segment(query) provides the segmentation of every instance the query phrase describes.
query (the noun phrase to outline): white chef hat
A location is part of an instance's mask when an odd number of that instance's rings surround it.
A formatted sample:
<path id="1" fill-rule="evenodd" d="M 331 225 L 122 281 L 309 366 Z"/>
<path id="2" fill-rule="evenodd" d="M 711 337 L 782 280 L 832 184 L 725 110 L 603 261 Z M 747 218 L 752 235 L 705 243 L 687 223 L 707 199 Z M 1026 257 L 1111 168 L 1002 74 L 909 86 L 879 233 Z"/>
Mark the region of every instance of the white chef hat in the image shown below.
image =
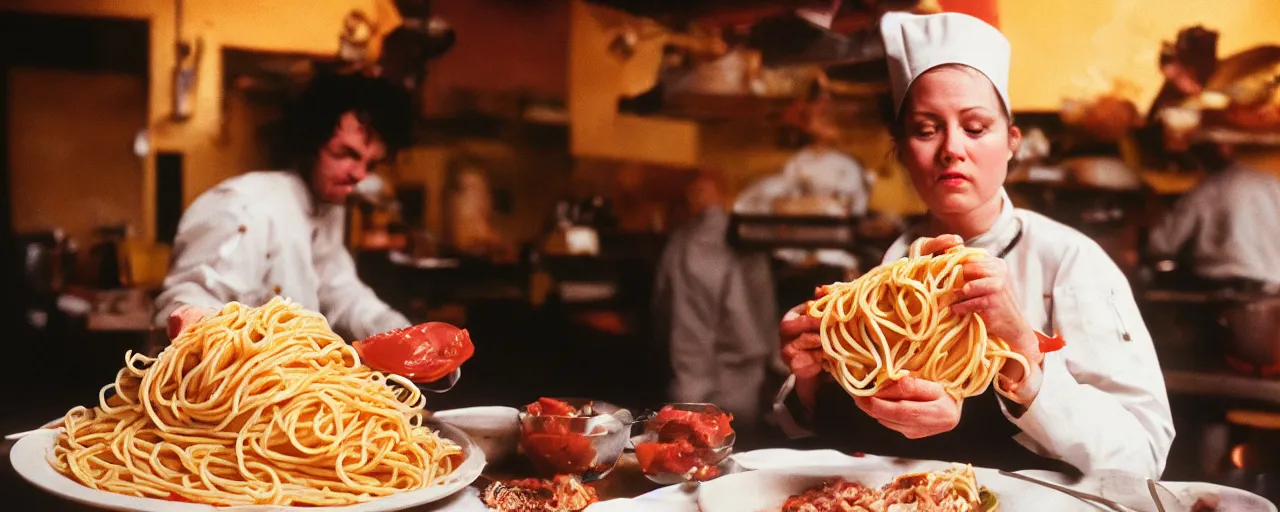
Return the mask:
<path id="1" fill-rule="evenodd" d="M 896 115 L 900 113 L 907 90 L 915 79 L 930 69 L 947 64 L 961 64 L 975 69 L 984 74 L 995 87 L 1006 108 L 1006 113 L 1011 114 L 1011 105 L 1008 95 L 1008 80 L 1011 50 L 1008 40 L 994 27 L 975 17 L 960 13 L 949 13 L 918 15 L 900 12 L 890 12 L 882 16 L 880 27 L 886 53 Z"/>

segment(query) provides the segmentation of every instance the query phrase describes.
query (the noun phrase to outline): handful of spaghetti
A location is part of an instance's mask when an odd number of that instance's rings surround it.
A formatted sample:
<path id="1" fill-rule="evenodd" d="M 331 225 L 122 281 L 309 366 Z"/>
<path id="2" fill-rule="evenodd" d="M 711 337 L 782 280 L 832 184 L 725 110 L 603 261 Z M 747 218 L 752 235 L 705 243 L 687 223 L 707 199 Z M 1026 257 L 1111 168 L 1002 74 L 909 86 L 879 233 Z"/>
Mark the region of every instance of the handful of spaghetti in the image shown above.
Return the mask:
<path id="1" fill-rule="evenodd" d="M 824 356 L 823 366 L 851 396 L 872 396 L 887 384 L 908 375 L 941 384 L 949 395 L 959 400 L 984 393 L 1005 364 L 1011 359 L 1029 370 L 1026 358 L 1011 350 L 1006 341 L 988 335 L 982 319 L 978 314 L 954 315 L 943 299 L 963 286 L 963 263 L 988 253 L 980 249 L 957 246 L 938 256 L 921 255 L 918 240 L 910 249 L 908 257 L 880 266 L 851 282 L 828 285 L 825 295 L 815 300 L 808 308 L 808 314 L 820 319 L 820 335 Z M 997 391 L 1012 398 L 1011 393 L 996 382 Z"/>
<path id="2" fill-rule="evenodd" d="M 334 506 L 356 503 L 439 484 L 462 462 L 462 448 L 420 424 L 425 397 L 404 377 L 376 372 L 361 364 L 357 352 L 331 331 L 324 317 L 278 297 L 256 309 L 234 302 L 182 333 L 156 359 L 130 352 L 114 383 L 101 389 L 98 408 L 76 407 L 67 414 L 50 462 L 56 470 L 91 488 L 128 495 L 228 506 L 257 504 Z"/>

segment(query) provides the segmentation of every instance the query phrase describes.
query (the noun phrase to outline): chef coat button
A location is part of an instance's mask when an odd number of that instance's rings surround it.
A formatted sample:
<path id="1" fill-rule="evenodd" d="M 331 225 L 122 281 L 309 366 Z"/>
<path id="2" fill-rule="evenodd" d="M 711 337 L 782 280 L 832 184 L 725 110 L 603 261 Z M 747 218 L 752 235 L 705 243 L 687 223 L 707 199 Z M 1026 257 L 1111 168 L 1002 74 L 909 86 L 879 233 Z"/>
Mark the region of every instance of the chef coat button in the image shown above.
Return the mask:
<path id="1" fill-rule="evenodd" d="M 279 294 L 281 291 L 281 287 L 278 285 L 276 285 L 273 289 L 273 290 L 275 294 Z"/>
<path id="2" fill-rule="evenodd" d="M 245 225 L 240 225 L 238 228 L 238 232 L 243 233 L 244 233 L 248 230 L 247 229 Z"/>

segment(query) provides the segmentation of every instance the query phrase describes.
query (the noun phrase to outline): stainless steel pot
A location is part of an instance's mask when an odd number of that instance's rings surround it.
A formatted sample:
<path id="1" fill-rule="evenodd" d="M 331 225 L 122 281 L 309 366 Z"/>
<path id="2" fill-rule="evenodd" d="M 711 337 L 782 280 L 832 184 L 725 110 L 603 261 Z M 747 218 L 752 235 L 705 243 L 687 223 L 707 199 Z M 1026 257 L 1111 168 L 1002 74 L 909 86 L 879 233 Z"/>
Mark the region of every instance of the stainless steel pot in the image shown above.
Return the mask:
<path id="1" fill-rule="evenodd" d="M 1226 300 L 1219 316 L 1219 323 L 1225 328 L 1227 335 L 1225 351 L 1227 356 L 1240 363 L 1252 366 L 1257 369 L 1254 373 L 1261 373 L 1265 376 L 1280 376 L 1280 295 L 1256 296 Z"/>

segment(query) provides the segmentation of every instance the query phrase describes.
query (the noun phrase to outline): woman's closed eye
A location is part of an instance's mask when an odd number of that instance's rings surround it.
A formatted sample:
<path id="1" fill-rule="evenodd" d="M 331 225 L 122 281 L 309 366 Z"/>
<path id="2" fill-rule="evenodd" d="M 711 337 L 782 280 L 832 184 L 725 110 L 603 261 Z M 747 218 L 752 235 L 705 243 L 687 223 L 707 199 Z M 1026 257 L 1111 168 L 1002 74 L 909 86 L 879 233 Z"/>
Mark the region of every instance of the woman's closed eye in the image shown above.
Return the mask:
<path id="1" fill-rule="evenodd" d="M 964 130 L 971 135 L 976 136 L 980 136 L 988 132 L 989 127 L 984 123 L 971 123 L 964 126 Z"/>
<path id="2" fill-rule="evenodd" d="M 920 124 L 922 125 L 917 125 L 913 131 L 915 135 L 920 138 L 927 138 L 937 134 L 938 130 L 937 127 L 931 124 Z"/>
<path id="3" fill-rule="evenodd" d="M 938 134 L 941 130 L 935 125 L 927 124 L 925 125 L 918 125 L 914 128 L 913 133 L 917 138 L 928 139 Z M 987 123 L 969 123 L 962 126 L 963 130 L 970 135 L 976 137 L 984 135 L 991 129 Z"/>

